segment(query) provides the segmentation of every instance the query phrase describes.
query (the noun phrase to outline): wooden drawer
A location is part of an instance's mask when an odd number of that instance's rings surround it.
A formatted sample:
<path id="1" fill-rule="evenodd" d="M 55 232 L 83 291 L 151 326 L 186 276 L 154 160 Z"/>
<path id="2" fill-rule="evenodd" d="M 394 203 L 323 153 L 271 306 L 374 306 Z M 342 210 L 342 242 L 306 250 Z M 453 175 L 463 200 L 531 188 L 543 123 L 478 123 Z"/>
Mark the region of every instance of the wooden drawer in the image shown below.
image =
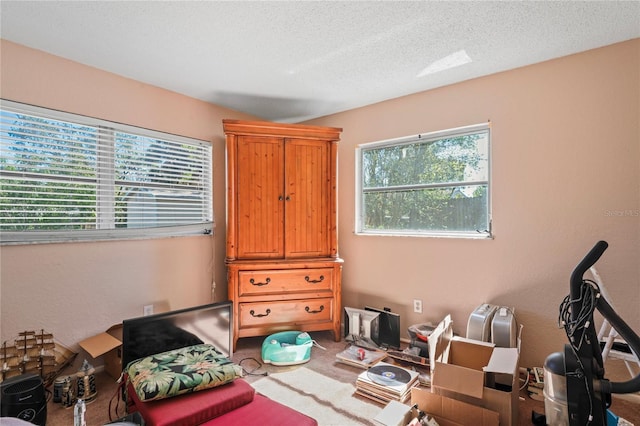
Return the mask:
<path id="1" fill-rule="evenodd" d="M 331 298 L 318 298 L 320 299 L 279 301 L 269 302 L 239 303 L 239 328 L 261 326 L 265 324 L 273 325 L 286 323 L 291 325 L 294 329 L 296 324 L 300 324 L 331 321 L 333 317 L 333 304 L 334 300 Z"/>
<path id="2" fill-rule="evenodd" d="M 316 268 L 312 269 L 297 269 L 275 270 L 249 271 L 239 271 L 239 286 L 238 291 L 239 296 L 285 293 L 301 293 L 308 292 L 329 291 L 333 291 L 333 268 Z"/>

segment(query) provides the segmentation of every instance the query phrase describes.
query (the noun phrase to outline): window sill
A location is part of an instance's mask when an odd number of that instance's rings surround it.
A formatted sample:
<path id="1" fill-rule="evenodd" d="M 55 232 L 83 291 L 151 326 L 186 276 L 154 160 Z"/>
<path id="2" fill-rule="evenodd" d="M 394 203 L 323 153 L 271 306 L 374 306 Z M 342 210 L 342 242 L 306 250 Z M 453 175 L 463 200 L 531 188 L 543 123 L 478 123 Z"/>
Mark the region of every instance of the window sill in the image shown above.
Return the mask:
<path id="1" fill-rule="evenodd" d="M 213 235 L 215 226 L 213 223 L 204 223 L 202 224 L 163 228 L 144 228 L 111 230 L 69 231 L 47 232 L 0 232 L 0 246 L 36 244 L 67 243 L 82 242 L 115 241 L 136 240 L 180 237 L 197 236 L 201 235 L 204 236 Z"/>
<path id="2" fill-rule="evenodd" d="M 464 239 L 487 240 L 493 240 L 494 238 L 493 234 L 482 232 L 432 232 L 434 231 L 424 232 L 408 231 L 404 232 L 395 230 L 396 231 L 364 231 L 354 232 L 355 235 L 360 236 L 372 236 L 395 237 L 407 237 L 430 238 L 451 238 Z"/>

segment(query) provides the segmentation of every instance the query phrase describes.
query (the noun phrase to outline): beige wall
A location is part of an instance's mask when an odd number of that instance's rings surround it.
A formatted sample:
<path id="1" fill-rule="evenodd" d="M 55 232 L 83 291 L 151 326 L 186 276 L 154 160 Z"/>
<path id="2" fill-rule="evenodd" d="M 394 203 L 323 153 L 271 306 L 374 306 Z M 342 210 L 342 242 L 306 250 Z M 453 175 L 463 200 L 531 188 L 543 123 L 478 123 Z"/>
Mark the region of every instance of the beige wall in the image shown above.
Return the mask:
<path id="1" fill-rule="evenodd" d="M 469 315 L 479 303 L 487 302 L 515 307 L 517 318 L 524 325 L 521 365 L 541 365 L 548 353 L 561 350 L 567 338 L 557 327 L 558 306 L 568 291 L 569 276 L 575 266 L 600 238 L 611 244 L 597 265 L 618 310 L 634 329 L 640 331 L 640 106 L 640 40 L 636 40 L 437 89 L 314 120 L 313 124 L 344 127 L 339 150 L 339 252 L 345 260 L 343 278 L 343 304 L 387 306 L 402 314 L 403 334 L 409 324 L 430 321 L 437 322 L 446 314 L 451 312 L 455 331 L 465 335 Z M 492 122 L 492 158 L 493 240 L 478 240 L 366 236 L 354 236 L 354 180 L 355 146 L 363 143 L 485 122 Z M 411 301 L 415 298 L 424 300 L 423 315 L 413 314 Z M 609 216 L 607 211 L 630 211 L 631 216 Z"/>
<path id="2" fill-rule="evenodd" d="M 226 300 L 226 275 L 224 266 L 225 238 L 225 172 L 222 118 L 251 118 L 246 115 L 86 66 L 2 40 L 0 85 L 2 98 L 37 105 L 210 141 L 213 146 L 215 235 L 130 241 L 64 244 L 43 244 L 0 247 L 1 341 L 12 339 L 19 331 L 43 328 L 52 333 L 63 343 L 77 348 L 76 343 L 124 319 L 142 315 L 144 305 L 154 303 L 156 311 L 194 306 L 212 301 L 212 282 L 216 281 L 215 300 Z"/>
<path id="3" fill-rule="evenodd" d="M 558 304 L 568 291 L 568 278 L 573 268 L 598 239 L 607 240 L 611 246 L 597 265 L 621 314 L 636 330 L 640 330 L 640 218 L 636 216 L 610 216 L 608 211 L 640 210 L 640 39 L 426 92 L 315 120 L 314 124 L 344 127 L 339 154 L 339 228 L 340 254 L 345 260 L 343 290 L 344 304 L 388 306 L 402 314 L 403 330 L 412 323 L 440 320 L 447 312 L 452 314 L 456 331 L 464 334 L 469 313 L 480 303 L 488 302 L 514 306 L 519 321 L 524 324 L 522 365 L 540 365 L 548 353 L 562 349 L 565 338 L 556 326 Z M 224 153 L 221 118 L 246 118 L 238 113 L 2 41 L 2 97 L 212 141 L 214 148 L 214 206 L 217 222 L 215 239 L 201 237 L 121 242 L 5 246 L 0 249 L 2 340 L 10 338 L 20 330 L 45 328 L 70 345 L 125 318 L 140 315 L 144 304 L 167 301 L 172 309 L 209 302 L 212 275 L 217 283 L 216 300 L 226 298 L 224 259 Z M 361 143 L 478 123 L 492 120 L 493 221 L 495 240 L 354 236 L 354 147 Z M 411 313 L 411 299 L 424 300 L 424 315 Z"/>

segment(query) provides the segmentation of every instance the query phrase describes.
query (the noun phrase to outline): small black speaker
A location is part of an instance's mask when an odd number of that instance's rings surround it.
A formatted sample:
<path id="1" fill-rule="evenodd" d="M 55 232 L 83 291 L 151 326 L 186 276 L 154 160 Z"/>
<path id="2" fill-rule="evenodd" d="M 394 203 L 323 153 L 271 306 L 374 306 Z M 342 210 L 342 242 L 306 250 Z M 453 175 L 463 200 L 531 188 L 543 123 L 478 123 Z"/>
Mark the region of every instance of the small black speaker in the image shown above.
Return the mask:
<path id="1" fill-rule="evenodd" d="M 28 373 L 9 378 L 0 383 L 1 395 L 0 411 L 2 417 L 11 417 L 20 419 L 38 425 L 45 426 L 47 415 L 47 401 L 43 381 L 41 377 L 35 374 Z"/>

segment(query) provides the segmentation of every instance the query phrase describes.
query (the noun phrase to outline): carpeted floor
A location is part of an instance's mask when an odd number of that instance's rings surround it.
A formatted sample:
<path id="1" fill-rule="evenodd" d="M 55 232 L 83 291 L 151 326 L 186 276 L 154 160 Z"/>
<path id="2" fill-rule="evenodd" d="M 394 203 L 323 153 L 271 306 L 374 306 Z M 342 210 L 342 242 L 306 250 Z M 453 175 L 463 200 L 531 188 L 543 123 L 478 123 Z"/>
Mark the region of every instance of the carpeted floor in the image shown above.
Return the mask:
<path id="1" fill-rule="evenodd" d="M 361 425 L 375 425 L 374 419 L 382 410 L 383 406 L 358 399 L 353 397 L 355 387 L 350 383 L 343 383 L 302 366 L 296 369 L 280 373 L 273 373 L 252 383 L 256 391 L 278 402 L 288 405 L 305 414 L 317 420 L 319 424 L 324 426 Z"/>
<path id="2" fill-rule="evenodd" d="M 326 351 L 314 346 L 310 362 L 297 366 L 277 366 L 261 363 L 261 346 L 264 338 L 260 337 L 240 339 L 233 357 L 233 361 L 243 366 L 246 372 L 246 380 L 251 383 L 255 383 L 259 380 L 265 378 L 264 373 L 283 373 L 300 368 L 308 369 L 328 379 L 345 384 L 354 384 L 357 375 L 364 370 L 344 364 L 335 362 L 335 355 L 346 347 L 346 342 L 335 342 L 330 332 L 315 332 L 310 334 Z M 117 387 L 115 380 L 104 373 L 97 373 L 96 378 L 98 393 L 96 400 L 87 405 L 87 426 L 103 425 L 109 423 L 109 403 Z M 640 426 L 640 396 L 634 395 L 622 398 L 615 396 L 611 410 L 635 425 Z M 67 426 L 73 423 L 73 408 L 67 409 L 50 401 L 48 405 L 48 426 Z M 519 425 L 532 425 L 531 418 L 532 411 L 544 414 L 544 404 L 540 401 L 534 401 L 522 392 L 519 410 Z M 384 407 L 356 395 L 349 397 L 359 399 L 357 406 L 365 404 L 372 409 L 366 413 L 376 412 Z M 365 423 L 358 418 L 360 413 L 352 413 L 346 415 L 345 426 Z M 323 386 L 324 380 L 319 378 L 318 386 Z M 119 414 L 123 415 L 123 407 L 121 403 Z M 295 408 L 296 401 L 289 403 Z M 330 388 L 325 392 L 333 392 Z M 256 383 L 256 387 L 263 386 Z M 112 416 L 114 420 L 118 417 Z"/>

